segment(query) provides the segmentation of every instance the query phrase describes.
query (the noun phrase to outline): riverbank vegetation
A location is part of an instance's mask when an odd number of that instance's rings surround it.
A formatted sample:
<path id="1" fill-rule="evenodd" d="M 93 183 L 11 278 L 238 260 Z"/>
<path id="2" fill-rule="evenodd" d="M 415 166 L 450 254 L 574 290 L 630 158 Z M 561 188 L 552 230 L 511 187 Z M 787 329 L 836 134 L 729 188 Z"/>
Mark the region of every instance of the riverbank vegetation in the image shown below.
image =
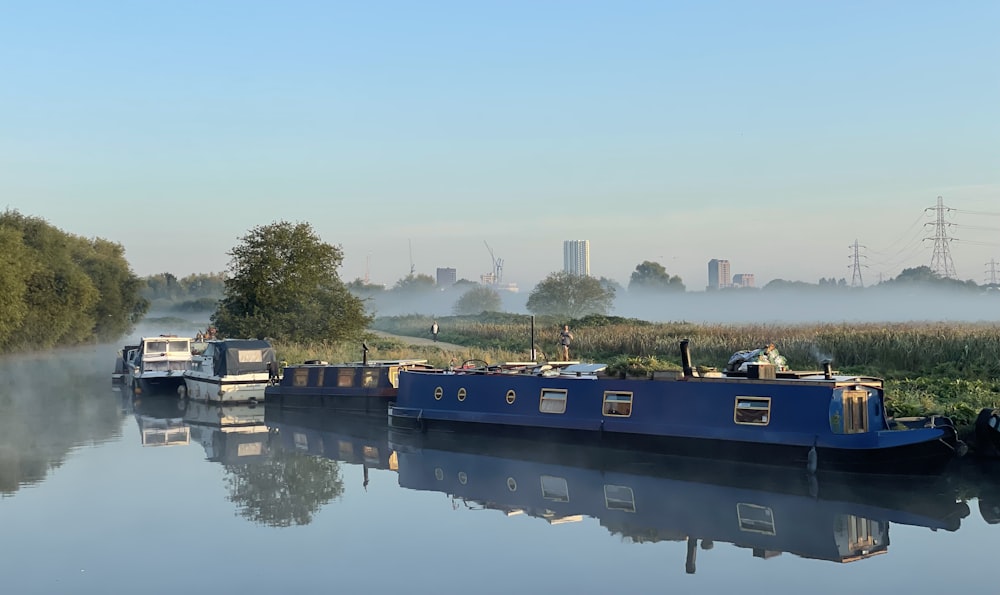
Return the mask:
<path id="1" fill-rule="evenodd" d="M 120 244 L 99 238 L 84 238 L 63 232 L 40 218 L 25 216 L 16 211 L 8 210 L 0 214 L 0 354 L 26 349 L 42 350 L 57 346 L 71 346 L 89 342 L 115 340 L 127 332 L 147 312 L 148 302 L 139 294 L 140 280 L 132 273 Z"/>

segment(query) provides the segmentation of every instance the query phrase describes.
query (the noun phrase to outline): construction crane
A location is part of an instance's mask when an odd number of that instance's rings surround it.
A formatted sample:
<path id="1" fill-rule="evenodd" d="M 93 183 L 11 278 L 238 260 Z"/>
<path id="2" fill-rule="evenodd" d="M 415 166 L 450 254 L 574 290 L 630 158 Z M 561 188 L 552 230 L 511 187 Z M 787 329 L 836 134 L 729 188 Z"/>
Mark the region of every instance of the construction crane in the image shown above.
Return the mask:
<path id="1" fill-rule="evenodd" d="M 492 274 L 491 281 L 493 285 L 500 285 L 502 280 L 502 269 L 503 263 L 502 259 L 497 259 L 494 254 L 488 243 L 484 239 L 484 243 L 491 256 L 492 264 Z"/>

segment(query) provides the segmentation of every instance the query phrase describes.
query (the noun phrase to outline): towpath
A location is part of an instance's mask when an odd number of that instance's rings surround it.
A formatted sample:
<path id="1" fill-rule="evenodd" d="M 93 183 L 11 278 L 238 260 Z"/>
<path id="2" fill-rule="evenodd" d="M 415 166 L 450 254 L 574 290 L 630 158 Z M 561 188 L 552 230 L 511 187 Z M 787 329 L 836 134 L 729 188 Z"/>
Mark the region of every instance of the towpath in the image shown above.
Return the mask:
<path id="1" fill-rule="evenodd" d="M 441 341 L 434 341 L 429 338 L 418 337 L 402 335 L 398 335 L 374 329 L 368 329 L 368 332 L 383 337 L 395 339 L 408 345 L 425 346 L 431 346 L 439 348 L 445 351 L 467 351 L 468 347 Z"/>

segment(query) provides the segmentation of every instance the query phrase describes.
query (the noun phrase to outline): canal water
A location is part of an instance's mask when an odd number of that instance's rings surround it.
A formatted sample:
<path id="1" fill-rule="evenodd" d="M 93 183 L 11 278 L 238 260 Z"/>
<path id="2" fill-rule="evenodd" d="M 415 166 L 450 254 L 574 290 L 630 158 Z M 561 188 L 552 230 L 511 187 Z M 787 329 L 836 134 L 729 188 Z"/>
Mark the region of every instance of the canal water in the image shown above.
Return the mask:
<path id="1" fill-rule="evenodd" d="M 258 407 L 216 407 L 169 398 L 134 400 L 110 389 L 114 347 L 96 347 L 0 360 L 0 561 L 4 593 L 456 593 L 840 593 L 856 591 L 996 591 L 995 544 L 1000 542 L 1000 467 L 966 461 L 939 477 L 884 481 L 810 477 L 795 470 L 733 469 L 705 462 L 654 460 L 540 444 L 423 437 L 388 432 L 383 419 L 356 420 L 323 412 L 297 413 Z"/>

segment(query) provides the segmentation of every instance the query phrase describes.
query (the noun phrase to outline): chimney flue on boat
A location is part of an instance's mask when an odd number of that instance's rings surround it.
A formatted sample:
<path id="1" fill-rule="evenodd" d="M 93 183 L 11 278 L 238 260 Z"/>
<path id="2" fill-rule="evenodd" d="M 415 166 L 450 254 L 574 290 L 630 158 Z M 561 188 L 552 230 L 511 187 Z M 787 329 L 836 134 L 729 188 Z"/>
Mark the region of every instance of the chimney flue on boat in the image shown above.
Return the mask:
<path id="1" fill-rule="evenodd" d="M 823 361 L 823 367 L 824 375 L 826 379 L 833 379 L 832 364 L 830 360 Z"/>
<path id="2" fill-rule="evenodd" d="M 685 339 L 680 342 L 680 350 L 683 373 L 685 377 L 693 377 L 693 371 L 689 346 L 689 339 Z"/>

